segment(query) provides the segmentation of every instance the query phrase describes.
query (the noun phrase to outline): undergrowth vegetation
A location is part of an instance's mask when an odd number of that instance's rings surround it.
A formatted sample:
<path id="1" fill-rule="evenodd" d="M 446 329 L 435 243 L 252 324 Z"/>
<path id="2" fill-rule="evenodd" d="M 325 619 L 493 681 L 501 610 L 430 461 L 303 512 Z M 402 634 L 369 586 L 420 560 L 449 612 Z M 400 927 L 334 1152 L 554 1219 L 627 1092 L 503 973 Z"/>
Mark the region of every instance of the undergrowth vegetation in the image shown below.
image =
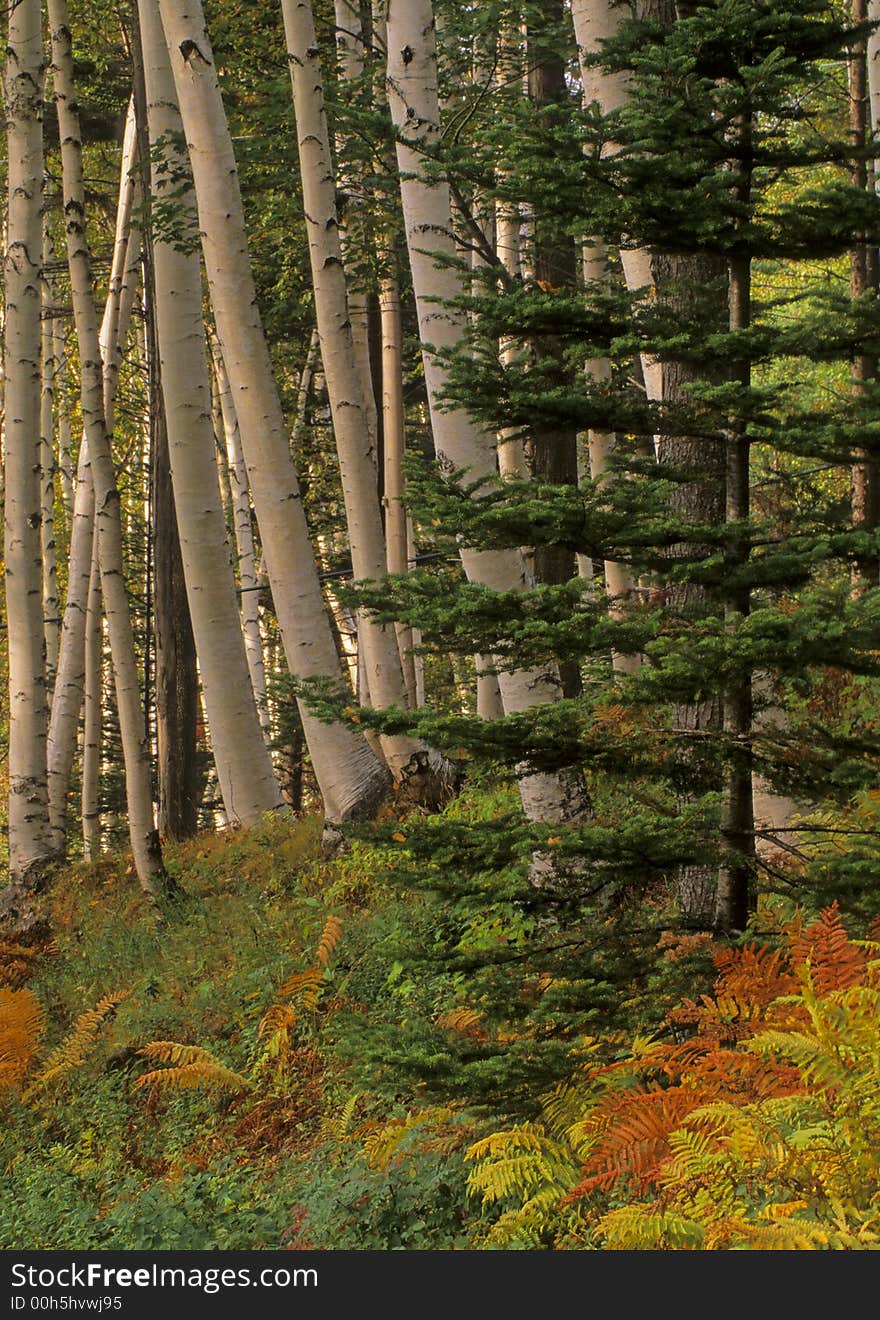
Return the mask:
<path id="1" fill-rule="evenodd" d="M 880 1241 L 880 947 L 877 929 L 830 906 L 807 913 L 781 897 L 764 899 L 747 935 L 731 945 L 702 932 L 674 931 L 659 897 L 648 898 L 630 920 L 618 913 L 589 941 L 569 903 L 564 951 L 551 912 L 528 911 L 514 864 L 493 871 L 494 901 L 441 906 L 430 894 L 450 862 L 437 845 L 456 824 L 497 817 L 509 801 L 507 788 L 483 785 L 462 796 L 440 817 L 392 822 L 332 862 L 321 859 L 319 821 L 269 821 L 251 833 L 195 839 L 170 855 L 184 897 L 162 921 L 135 894 L 121 857 L 75 868 L 46 902 L 43 938 L 0 950 L 1 1246 L 34 1248 L 199 1249 L 212 1248 L 871 1249 Z M 596 953 L 606 941 L 603 980 Z"/>

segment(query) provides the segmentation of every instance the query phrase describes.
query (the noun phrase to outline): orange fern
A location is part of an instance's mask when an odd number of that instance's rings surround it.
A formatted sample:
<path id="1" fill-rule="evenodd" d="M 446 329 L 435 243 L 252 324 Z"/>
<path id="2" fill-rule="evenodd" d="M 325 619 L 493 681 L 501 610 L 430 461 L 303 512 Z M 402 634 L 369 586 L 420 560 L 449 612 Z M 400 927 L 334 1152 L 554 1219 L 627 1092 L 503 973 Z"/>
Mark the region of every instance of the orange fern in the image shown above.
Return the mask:
<path id="1" fill-rule="evenodd" d="M 45 1013 L 33 992 L 26 988 L 15 990 L 0 988 L 0 1089 L 17 1089 L 21 1087 L 25 1077 L 39 1049 L 45 1029 Z"/>
<path id="2" fill-rule="evenodd" d="M 326 967 L 338 943 L 342 933 L 342 922 L 338 917 L 330 915 L 326 921 L 316 953 L 316 961 L 322 967 Z"/>
<path id="3" fill-rule="evenodd" d="M 808 963 L 814 992 L 820 996 L 839 990 L 844 990 L 861 982 L 865 973 L 867 962 L 864 950 L 849 940 L 836 901 L 832 906 L 824 910 L 816 921 L 804 930 L 795 929 L 790 938 L 790 955 L 792 966 L 798 968 Z"/>
<path id="4" fill-rule="evenodd" d="M 804 1090 L 804 1076 L 794 1063 L 766 1052 L 758 1054 L 739 1047 L 768 1026 L 779 1029 L 797 1027 L 805 1011 L 802 1001 L 795 1002 L 803 966 L 809 965 L 813 992 L 818 998 L 864 983 L 868 962 L 861 946 L 849 940 L 836 905 L 805 929 L 795 920 L 786 929 L 787 947 L 774 949 L 753 945 L 719 951 L 714 958 L 719 973 L 713 994 L 685 1001 L 669 1015 L 671 1023 L 692 1033 L 683 1043 L 654 1042 L 631 1057 L 595 1071 L 592 1075 L 606 1090 L 581 1125 L 590 1149 L 579 1183 L 566 1200 L 575 1201 L 594 1191 L 610 1191 L 622 1182 L 640 1189 L 662 1184 L 664 1165 L 673 1154 L 668 1140 L 692 1112 L 717 1103 L 744 1107 L 762 1101 L 796 1095 Z"/>

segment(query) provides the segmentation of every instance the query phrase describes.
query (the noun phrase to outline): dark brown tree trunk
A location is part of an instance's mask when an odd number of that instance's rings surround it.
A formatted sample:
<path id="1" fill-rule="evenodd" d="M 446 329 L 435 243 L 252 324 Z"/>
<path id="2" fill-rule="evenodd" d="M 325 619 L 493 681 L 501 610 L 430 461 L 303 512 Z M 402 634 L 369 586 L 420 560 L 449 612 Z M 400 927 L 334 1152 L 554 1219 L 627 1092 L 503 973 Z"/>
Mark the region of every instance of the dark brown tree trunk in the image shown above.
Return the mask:
<path id="1" fill-rule="evenodd" d="M 724 693 L 723 728 L 729 746 L 722 817 L 722 838 L 727 855 L 720 869 L 716 899 L 715 926 L 722 931 L 742 931 L 746 925 L 755 872 L 755 846 L 751 739 L 753 719 L 753 704 L 751 674 Z M 726 523 L 744 525 L 750 514 L 750 442 L 745 426 L 737 420 L 732 421 L 726 437 Z M 729 274 L 729 322 L 732 333 L 748 329 L 751 321 L 751 263 L 748 254 L 731 259 Z M 725 618 L 732 623 L 750 613 L 750 589 L 746 586 L 730 591 L 725 602 Z M 746 533 L 732 538 L 727 551 L 728 573 L 734 573 L 748 562 L 749 550 Z M 747 388 L 752 381 L 749 360 L 743 359 L 733 364 L 732 377 Z M 747 203 L 750 189 L 747 178 L 741 187 L 742 199 Z"/>
<path id="2" fill-rule="evenodd" d="M 721 526 L 725 519 L 726 456 L 724 443 L 681 434 L 660 434 L 657 439 L 657 455 L 660 465 L 693 473 L 693 479 L 676 484 L 671 500 L 671 515 L 685 523 Z M 723 325 L 725 292 L 724 264 L 707 256 L 656 256 L 653 263 L 658 296 L 684 308 L 691 302 L 695 290 L 703 290 L 717 312 L 719 328 Z M 709 865 L 682 866 L 678 875 L 679 908 L 687 925 L 702 927 L 714 925 L 718 869 Z M 681 736 L 685 763 L 699 754 L 687 750 L 688 735 L 721 732 L 723 721 L 722 701 L 715 697 L 701 702 L 676 704 L 673 709 L 673 727 Z M 683 618 L 698 619 L 710 609 L 705 588 L 690 582 L 673 585 L 666 593 L 669 609 Z M 683 363 L 669 362 L 663 365 L 663 403 L 670 409 L 686 405 L 694 371 Z M 670 547 L 669 557 L 686 560 L 710 551 L 707 545 L 685 542 Z M 720 778 L 718 784 L 705 786 L 721 790 Z M 695 749 L 699 747 L 699 738 L 693 739 Z"/>
<path id="3" fill-rule="evenodd" d="M 156 644 L 155 674 L 158 771 L 158 820 L 160 835 L 179 839 L 190 837 L 196 832 L 201 789 L 197 744 L 198 688 L 195 645 L 189 614 L 171 481 L 164 413 L 157 390 L 151 389 L 151 439 L 152 507 L 154 535 L 154 621 Z"/>
<path id="4" fill-rule="evenodd" d="M 565 115 L 570 96 L 566 80 L 566 62 L 558 47 L 565 20 L 563 0 L 546 0 L 540 11 L 530 14 L 528 36 L 528 92 L 537 116 L 549 127 Z M 534 215 L 533 258 L 535 281 L 548 289 L 575 286 L 577 259 L 574 241 L 552 214 Z M 531 476 L 539 482 L 577 486 L 577 431 L 573 429 L 545 430 L 527 446 L 526 458 Z M 534 565 L 536 578 L 540 583 L 561 584 L 577 576 L 575 553 L 568 547 L 551 545 L 536 547 Z M 564 696 L 576 696 L 580 690 L 580 674 L 575 662 L 560 666 Z M 534 347 L 543 355 L 551 355 L 561 360 L 561 351 L 557 345 L 546 343 Z"/>

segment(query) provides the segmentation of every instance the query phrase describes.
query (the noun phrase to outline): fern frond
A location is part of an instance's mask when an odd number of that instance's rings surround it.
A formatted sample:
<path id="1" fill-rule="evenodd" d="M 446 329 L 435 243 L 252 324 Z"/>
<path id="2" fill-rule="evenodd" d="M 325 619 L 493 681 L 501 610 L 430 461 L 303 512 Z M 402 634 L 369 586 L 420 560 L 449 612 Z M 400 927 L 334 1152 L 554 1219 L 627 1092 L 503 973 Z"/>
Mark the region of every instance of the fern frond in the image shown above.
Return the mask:
<path id="1" fill-rule="evenodd" d="M 0 988 L 0 1088 L 19 1088 L 39 1048 L 45 1029 L 45 1012 L 33 992 L 26 988 L 15 990 Z"/>
<path id="2" fill-rule="evenodd" d="M 326 968 L 342 934 L 342 920 L 331 914 L 326 921 L 316 953 L 316 961 L 322 968 Z"/>
<path id="3" fill-rule="evenodd" d="M 205 1088 L 238 1093 L 251 1089 L 252 1084 L 248 1078 L 224 1065 L 206 1050 L 197 1046 L 189 1046 L 167 1041 L 156 1041 L 144 1046 L 139 1052 L 142 1056 L 169 1065 L 163 1068 L 154 1069 L 138 1078 L 134 1085 L 135 1090 L 149 1088 L 155 1091 Z"/>
<path id="4" fill-rule="evenodd" d="M 298 1019 L 294 1008 L 290 1005 L 275 1004 L 269 1008 L 262 1018 L 258 1027 L 258 1038 L 264 1039 L 280 1032 L 290 1032 L 295 1028 Z"/>
<path id="5" fill-rule="evenodd" d="M 321 990 L 324 984 L 325 976 L 325 969 L 319 966 L 310 968 L 292 974 L 279 986 L 279 994 L 296 998 L 304 1011 L 311 1013 L 317 1010 Z"/>
<path id="6" fill-rule="evenodd" d="M 836 902 L 821 913 L 818 919 L 805 929 L 795 934 L 790 941 L 792 963 L 795 968 L 809 964 L 811 978 L 817 994 L 822 997 L 832 991 L 845 989 L 860 982 L 864 976 L 867 960 L 865 951 L 848 937 Z"/>
<path id="7" fill-rule="evenodd" d="M 621 1250 L 698 1249 L 703 1245 L 707 1233 L 703 1225 L 680 1214 L 652 1212 L 651 1206 L 635 1204 L 612 1211 L 602 1217 L 597 1227 L 598 1234 L 604 1239 L 608 1248 Z"/>
<path id="8" fill-rule="evenodd" d="M 383 1169 L 388 1166 L 402 1145 L 415 1130 L 435 1127 L 447 1122 L 454 1117 L 454 1112 L 451 1108 L 438 1107 L 410 1112 L 405 1118 L 392 1120 L 368 1131 L 364 1138 L 364 1155 L 372 1168 Z"/>
<path id="9" fill-rule="evenodd" d="M 129 991 L 107 995 L 101 998 L 96 1006 L 79 1017 L 67 1037 L 51 1052 L 29 1088 L 26 1097 L 34 1094 L 51 1082 L 81 1066 L 86 1060 L 99 1033 L 109 1019 L 114 1015 L 117 1008 L 128 996 Z"/>

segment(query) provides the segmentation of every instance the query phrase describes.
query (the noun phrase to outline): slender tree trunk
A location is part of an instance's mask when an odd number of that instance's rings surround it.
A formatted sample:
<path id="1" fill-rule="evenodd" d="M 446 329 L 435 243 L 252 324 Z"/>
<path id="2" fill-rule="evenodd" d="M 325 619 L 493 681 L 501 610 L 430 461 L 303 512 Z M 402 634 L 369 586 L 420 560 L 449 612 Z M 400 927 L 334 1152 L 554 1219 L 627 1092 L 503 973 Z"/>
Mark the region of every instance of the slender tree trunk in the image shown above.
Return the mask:
<path id="1" fill-rule="evenodd" d="M 60 481 L 62 507 L 64 511 L 66 530 L 70 532 L 73 517 L 75 473 L 72 458 L 72 440 L 69 408 L 66 389 L 66 346 L 62 318 L 56 310 L 52 318 L 53 354 L 56 366 L 56 392 L 58 445 L 57 462 Z"/>
<path id="2" fill-rule="evenodd" d="M 57 567 L 55 519 L 55 397 L 58 367 L 54 352 L 54 339 L 51 312 L 51 289 L 45 274 L 41 282 L 41 346 L 42 378 L 40 432 L 41 530 L 41 547 L 43 586 L 43 612 L 46 652 L 46 684 L 47 698 L 50 705 L 57 671 L 61 625 Z M 47 266 L 50 250 L 44 219 L 43 242 L 43 269 Z"/>
<path id="3" fill-rule="evenodd" d="M 199 769 L 197 731 L 199 700 L 196 646 L 187 598 L 174 493 L 160 360 L 158 308 L 157 286 L 153 242 L 146 241 L 143 252 L 144 327 L 147 392 L 147 440 L 150 493 L 150 554 L 147 565 L 148 585 L 152 571 L 151 603 L 155 651 L 155 699 L 159 836 L 182 840 L 193 836 L 197 830 L 199 798 Z M 134 114 L 146 215 L 152 216 L 153 168 L 150 131 L 147 121 L 147 90 L 136 3 L 133 7 L 132 46 L 134 72 Z M 180 294 L 179 286 L 171 285 L 169 300 Z M 203 342 L 199 365 L 206 376 Z M 164 39 L 159 29 L 160 47 L 165 54 Z M 146 232 L 151 238 L 151 222 L 148 218 Z M 199 274 L 199 316 L 201 310 Z"/>
<path id="4" fill-rule="evenodd" d="M 544 0 L 544 4 L 532 12 L 527 29 L 527 89 L 536 117 L 549 127 L 565 115 L 569 97 L 564 56 L 555 50 L 564 17 L 562 0 Z M 574 241 L 552 213 L 535 212 L 533 233 L 535 282 L 552 288 L 573 287 L 576 281 L 576 257 Z M 527 447 L 526 457 L 530 475 L 537 481 L 577 487 L 577 430 L 572 428 L 538 432 Z M 534 572 L 539 583 L 562 584 L 572 579 L 576 572 L 574 552 L 564 545 L 537 546 L 534 552 Z M 559 665 L 564 694 L 573 697 L 581 691 L 580 671 L 576 661 Z M 555 359 L 561 370 L 563 357 L 560 347 L 551 341 L 534 345 L 538 355 Z"/>
<path id="5" fill-rule="evenodd" d="M 340 169 L 337 184 L 339 198 L 338 229 L 346 275 L 348 309 L 351 328 L 352 361 L 360 379 L 364 419 L 373 445 L 377 445 L 378 425 L 376 399 L 373 389 L 370 346 L 370 291 L 363 271 L 374 246 L 372 218 L 362 170 Z M 365 33 L 360 0 L 334 0 L 338 73 L 347 97 L 364 100 L 366 89 L 363 82 L 369 33 Z M 337 159 L 343 160 L 347 144 L 341 134 L 337 134 Z"/>
<path id="6" fill-rule="evenodd" d="M 200 0 L 160 0 L 160 9 L 193 171 L 204 257 L 218 333 L 233 394 L 274 602 L 291 672 L 298 678 L 320 677 L 341 685 L 339 664 L 323 600 L 280 403 L 256 301 L 235 160 Z M 339 723 L 323 724 L 300 703 L 303 727 L 329 820 L 371 813 L 388 788 L 388 775 L 361 735 Z"/>
<path id="7" fill-rule="evenodd" d="M 194 635 L 192 683 L 180 684 L 181 668 L 173 652 L 163 687 L 172 684 L 194 730 L 197 712 L 194 650 L 198 650 L 206 713 L 226 813 L 230 823 L 251 825 L 282 804 L 255 702 L 242 632 L 215 461 L 198 250 L 189 250 L 185 233 L 181 244 L 154 239 L 155 307 L 164 409 L 157 398 L 156 421 L 167 419 L 168 513 L 177 513 L 173 537 L 180 549 L 180 596 L 170 612 L 181 617 L 188 598 Z M 194 226 L 195 198 L 179 181 L 187 175 L 187 163 L 174 146 L 181 132 L 174 85 L 162 28 L 155 5 L 140 6 L 151 158 L 162 162 L 153 175 L 155 196 L 162 201 L 164 180 L 173 179 L 174 196 L 183 213 L 182 226 Z M 197 815 L 196 764 L 179 767 L 190 790 L 192 829 Z M 160 595 L 162 584 L 157 573 L 157 624 L 165 617 Z M 165 695 L 160 688 L 160 741 L 163 737 L 161 714 Z M 177 627 L 174 634 L 189 645 L 184 628 Z M 157 510 L 157 546 L 161 547 Z"/>
<path id="8" fill-rule="evenodd" d="M 85 634 L 93 558 L 95 506 L 88 438 L 84 433 L 80 446 L 70 533 L 67 597 L 63 616 L 58 669 L 49 725 L 48 748 L 49 813 L 54 845 L 59 852 L 64 852 L 67 827 L 67 800 L 83 698 L 85 678 Z M 139 231 L 130 224 L 135 189 L 132 171 L 135 144 L 134 117 L 129 113 L 122 152 L 115 238 L 108 291 L 99 337 L 101 355 L 103 408 L 108 430 L 112 431 L 120 365 L 128 332 L 135 287 L 139 274 L 141 240 Z"/>
<path id="9" fill-rule="evenodd" d="M 195 640 L 187 599 L 173 488 L 169 445 L 161 385 L 150 354 L 149 376 L 150 406 L 150 459 L 152 494 L 153 572 L 154 576 L 153 609 L 155 648 L 156 738 L 158 779 L 158 824 L 161 836 L 181 840 L 196 833 L 199 795 L 199 774 L 196 730 L 198 711 L 198 675 Z"/>
<path id="10" fill-rule="evenodd" d="M 867 40 L 863 35 L 852 44 L 849 56 L 849 100 L 850 138 L 856 155 L 852 175 L 853 186 L 865 191 L 868 187 L 868 164 L 860 154 L 864 150 L 870 121 Z M 851 478 L 852 517 L 854 528 L 873 532 L 880 522 L 880 474 L 876 452 L 869 449 L 858 450 Z M 853 300 L 862 299 L 877 285 L 876 252 L 861 237 L 850 253 L 850 290 Z M 869 354 L 859 353 L 853 360 L 853 390 L 857 397 L 863 397 L 876 374 L 876 362 Z M 854 566 L 854 579 L 857 591 L 880 583 L 880 561 L 875 555 L 862 557 Z M 864 24 L 868 18 L 867 0 L 851 0 L 853 25 Z"/>
<path id="11" fill-rule="evenodd" d="M 10 9 L 4 86 L 8 155 L 7 178 L 8 227 L 5 260 L 4 354 L 5 358 L 5 493 L 4 535 L 9 695 L 9 875 L 13 885 L 38 883 L 54 852 L 49 825 L 47 778 L 47 707 L 41 549 L 41 503 L 40 480 L 42 188 L 42 120 L 44 71 L 40 0 L 21 0 Z"/>
<path id="12" fill-rule="evenodd" d="M 386 573 L 386 554 L 377 486 L 375 426 L 370 427 L 365 389 L 372 395 L 372 385 L 356 365 L 364 355 L 353 340 L 335 197 L 335 185 L 323 96 L 322 73 L 311 6 L 306 0 L 282 0 L 297 128 L 302 187 L 319 336 L 345 502 L 354 579 L 380 581 Z M 408 704 L 395 629 L 377 624 L 365 611 L 359 616 L 359 646 L 372 706 L 378 709 Z M 412 737 L 384 735 L 380 740 L 384 757 L 396 780 L 404 776 L 420 747 Z"/>
<path id="13" fill-rule="evenodd" d="M 103 621 L 97 536 L 95 528 L 92 554 L 85 628 L 84 651 L 84 712 L 82 778 L 82 829 L 85 860 L 93 860 L 100 851 L 101 826 L 99 793 L 103 720 Z"/>
<path id="14" fill-rule="evenodd" d="M 621 617 L 634 594 L 635 584 L 631 571 L 626 564 L 604 560 L 604 582 L 609 611 L 612 617 Z M 588 433 L 588 447 L 590 476 L 597 485 L 608 481 L 610 461 L 617 444 L 617 436 L 592 429 Z M 590 240 L 585 244 L 583 264 L 585 284 L 588 290 L 592 287 L 604 290 L 610 282 L 607 248 L 598 240 Z M 597 385 L 611 380 L 611 366 L 607 359 L 590 359 L 587 365 L 587 374 Z M 640 667 L 640 657 L 636 655 L 615 653 L 612 658 L 614 670 L 624 673 L 636 673 Z"/>
<path id="15" fill-rule="evenodd" d="M 215 340 L 212 345 L 222 428 L 225 439 L 233 528 L 236 542 L 240 593 L 240 618 L 247 663 L 259 718 L 264 734 L 268 731 L 269 723 L 265 668 L 259 616 L 259 576 L 257 568 L 247 471 L 242 451 L 239 430 L 227 374 L 219 345 Z"/>
<path id="16" fill-rule="evenodd" d="M 495 253 L 508 276 L 518 280 L 522 273 L 521 209 L 518 202 L 501 197 L 495 203 Z M 517 83 L 527 87 L 527 80 L 524 74 L 520 35 L 520 23 L 511 18 L 503 24 L 498 36 L 498 77 L 505 88 Z M 524 480 L 527 474 L 527 463 L 522 437 L 518 429 L 500 431 L 497 438 L 497 458 L 500 474 L 507 479 Z M 516 359 L 517 346 L 508 339 L 500 344 L 501 361 L 506 366 Z M 499 168 L 497 182 L 500 186 L 507 181 L 507 175 Z"/>
<path id="17" fill-rule="evenodd" d="M 722 725 L 729 745 L 722 816 L 722 841 L 730 858 L 721 867 L 716 895 L 715 926 L 726 932 L 745 929 L 755 874 L 755 850 L 751 739 L 753 728 L 752 682 L 750 674 L 740 683 L 725 690 Z M 726 523 L 745 525 L 750 513 L 750 441 L 744 424 L 734 419 L 726 437 Z M 747 330 L 751 322 L 751 260 L 748 254 L 731 259 L 729 275 L 729 322 L 732 333 Z M 749 615 L 751 594 L 747 586 L 730 593 L 725 604 L 725 617 L 730 625 Z M 732 577 L 745 566 L 749 558 L 748 533 L 743 531 L 735 538 L 728 553 L 728 571 Z M 732 377 L 747 390 L 751 383 L 750 363 L 746 357 L 734 364 Z M 747 174 L 741 187 L 739 200 L 748 206 L 751 180 Z"/>
<path id="18" fill-rule="evenodd" d="M 677 485 L 669 503 L 676 518 L 702 525 L 721 525 L 725 518 L 727 456 L 724 444 L 708 444 L 701 438 L 667 434 L 655 435 L 655 450 L 661 465 L 694 471 L 694 479 Z M 694 289 L 719 288 L 719 329 L 722 323 L 722 265 L 709 257 L 673 255 L 638 249 L 621 249 L 620 256 L 627 289 L 635 299 L 648 294 L 664 298 L 673 311 L 692 299 Z M 718 915 L 718 871 L 706 865 L 681 866 L 678 877 L 679 906 L 686 923 L 700 927 L 714 924 Z M 571 8 L 575 34 L 582 57 L 600 51 L 602 41 L 615 35 L 625 11 L 613 0 L 572 0 Z M 692 372 L 680 362 L 661 363 L 647 355 L 640 356 L 647 399 L 675 406 L 686 404 Z M 597 103 L 602 113 L 609 114 L 623 105 L 630 93 L 627 75 L 581 64 L 585 103 Z M 722 702 L 714 700 L 676 705 L 673 711 L 673 725 L 681 733 L 721 731 L 723 721 Z M 708 607 L 704 588 L 690 582 L 671 587 L 667 593 L 668 606 L 678 614 L 700 614 Z M 668 23 L 677 21 L 675 0 L 637 0 L 638 16 Z M 688 558 L 701 552 L 701 547 L 688 543 L 670 548 L 669 556 Z M 612 141 L 606 149 L 612 154 L 617 148 Z"/>
<path id="19" fill-rule="evenodd" d="M 393 251 L 388 246 L 382 255 L 384 269 L 380 277 L 379 300 L 381 336 L 382 418 L 384 472 L 383 499 L 388 573 L 403 575 L 409 571 L 407 544 L 407 517 L 405 503 L 404 461 L 406 442 L 403 385 L 403 333 L 399 284 Z M 396 624 L 396 637 L 402 665 L 408 706 L 416 706 L 416 689 L 412 629 L 404 624 Z"/>
<path id="20" fill-rule="evenodd" d="M 387 84 L 392 116 L 397 132 L 397 154 L 408 247 L 422 343 L 443 349 L 459 342 L 465 330 L 465 315 L 447 304 L 461 293 L 459 275 L 448 261 L 455 257 L 449 185 L 444 180 L 426 177 L 422 149 L 434 145 L 440 130 L 433 17 L 429 0 L 390 0 L 387 15 Z M 462 408 L 441 412 L 436 403 L 446 381 L 446 372 L 437 354 L 423 347 L 423 359 L 436 452 L 442 465 L 465 471 L 469 480 L 495 477 L 495 452 L 490 437 L 474 425 Z M 589 815 L 590 806 L 581 775 L 573 770 L 557 774 L 523 775 L 520 793 L 527 816 L 537 820 L 579 819 Z M 506 714 L 522 712 L 560 699 L 561 683 L 558 668 L 550 666 L 544 671 L 517 671 L 500 674 L 499 681 Z M 502 591 L 519 589 L 528 584 L 528 572 L 522 554 L 515 551 L 464 551 L 461 557 L 467 578 Z"/>
<path id="21" fill-rule="evenodd" d="M 49 0 L 55 102 L 58 115 L 61 148 L 68 259 L 82 375 L 81 409 L 91 460 L 103 600 L 108 626 L 125 763 L 129 828 L 135 868 L 143 890 L 154 899 L 172 889 L 164 868 L 154 820 L 148 750 L 143 729 L 133 631 L 124 573 L 121 535 L 119 494 L 116 486 L 110 438 L 106 427 L 101 356 L 86 235 L 80 123 L 73 77 L 73 55 L 66 0 Z"/>

